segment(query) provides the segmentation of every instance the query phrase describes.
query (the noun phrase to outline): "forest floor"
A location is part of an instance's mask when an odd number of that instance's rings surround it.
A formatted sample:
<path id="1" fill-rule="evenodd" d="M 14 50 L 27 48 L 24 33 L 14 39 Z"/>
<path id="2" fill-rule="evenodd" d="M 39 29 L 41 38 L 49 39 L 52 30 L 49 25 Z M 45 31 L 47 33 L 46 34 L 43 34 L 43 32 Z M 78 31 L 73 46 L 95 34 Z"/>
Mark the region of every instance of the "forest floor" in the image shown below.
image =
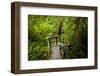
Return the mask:
<path id="1" fill-rule="evenodd" d="M 59 45 L 55 45 L 51 47 L 51 55 L 50 59 L 52 60 L 57 59 L 62 59 L 62 58 L 60 54 L 60 46 Z"/>

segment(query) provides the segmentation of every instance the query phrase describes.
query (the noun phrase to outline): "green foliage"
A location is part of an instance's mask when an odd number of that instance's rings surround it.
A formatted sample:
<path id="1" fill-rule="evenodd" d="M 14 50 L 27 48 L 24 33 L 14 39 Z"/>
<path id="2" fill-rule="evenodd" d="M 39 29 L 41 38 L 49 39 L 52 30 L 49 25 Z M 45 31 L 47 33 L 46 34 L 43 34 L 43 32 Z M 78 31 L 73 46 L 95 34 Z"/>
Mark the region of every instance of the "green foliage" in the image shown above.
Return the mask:
<path id="1" fill-rule="evenodd" d="M 64 35 L 61 36 L 65 38 L 63 39 L 67 40 L 67 44 L 66 42 L 65 40 L 65 42 L 67 46 L 68 44 L 70 45 L 66 47 L 66 48 L 62 48 L 65 54 L 64 53 L 64 58 L 86 58 L 88 54 L 87 49 L 87 22 L 88 22 L 86 17 L 70 17 L 67 23 L 68 23 L 67 28 L 65 25 L 64 33 L 65 31 Z M 67 47 L 69 48 L 67 49 L 66 50 Z"/>
<path id="2" fill-rule="evenodd" d="M 57 16 L 49 16 L 33 15 L 28 15 L 28 59 L 31 60 L 42 60 L 49 59 L 50 55 L 48 48 L 48 36 L 53 36 L 57 35 L 59 39 L 59 42 L 61 42 L 65 44 L 67 46 L 63 47 L 62 46 L 63 55 L 62 53 L 64 59 L 69 58 L 86 58 L 88 53 L 87 52 L 87 24 L 88 22 L 86 17 L 79 17 Z"/>

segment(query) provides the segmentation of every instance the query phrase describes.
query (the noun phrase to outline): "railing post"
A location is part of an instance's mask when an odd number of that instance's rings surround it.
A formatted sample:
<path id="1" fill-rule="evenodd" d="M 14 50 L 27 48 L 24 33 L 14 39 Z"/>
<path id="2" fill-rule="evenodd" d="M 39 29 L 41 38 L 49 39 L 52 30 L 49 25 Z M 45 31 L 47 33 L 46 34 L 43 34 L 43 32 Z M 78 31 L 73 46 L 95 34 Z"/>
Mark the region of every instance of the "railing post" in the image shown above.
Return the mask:
<path id="1" fill-rule="evenodd" d="M 58 44 L 57 37 L 56 38 L 56 46 Z"/>

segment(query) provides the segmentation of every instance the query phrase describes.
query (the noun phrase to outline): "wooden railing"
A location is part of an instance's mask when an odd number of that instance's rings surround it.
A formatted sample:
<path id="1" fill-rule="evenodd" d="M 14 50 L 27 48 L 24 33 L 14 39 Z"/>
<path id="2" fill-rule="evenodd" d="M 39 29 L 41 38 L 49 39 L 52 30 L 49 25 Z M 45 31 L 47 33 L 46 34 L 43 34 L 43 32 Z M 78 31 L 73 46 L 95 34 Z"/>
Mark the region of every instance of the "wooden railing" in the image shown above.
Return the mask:
<path id="1" fill-rule="evenodd" d="M 65 59 L 67 56 L 68 58 L 68 56 L 67 52 L 70 46 L 71 45 L 67 45 L 63 46 L 59 45 L 60 49 L 60 53 L 63 59 Z M 65 49 L 66 49 L 66 50 L 65 51 Z"/>

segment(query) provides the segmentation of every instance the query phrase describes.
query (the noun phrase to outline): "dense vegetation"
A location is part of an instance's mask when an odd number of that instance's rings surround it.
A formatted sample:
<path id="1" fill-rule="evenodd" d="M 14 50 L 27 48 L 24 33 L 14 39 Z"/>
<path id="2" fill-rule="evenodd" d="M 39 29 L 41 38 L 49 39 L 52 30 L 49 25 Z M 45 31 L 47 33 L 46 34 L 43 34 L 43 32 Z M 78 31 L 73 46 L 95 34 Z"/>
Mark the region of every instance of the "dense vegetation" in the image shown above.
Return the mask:
<path id="1" fill-rule="evenodd" d="M 61 47 L 61 54 L 64 59 L 71 58 L 86 58 L 88 53 L 87 52 L 87 27 L 88 19 L 85 17 L 79 17 L 63 16 L 49 16 L 33 15 L 28 15 L 28 59 L 31 60 L 44 60 L 49 59 L 50 55 L 48 48 L 48 38 L 49 36 L 53 36 L 57 35 L 59 39 L 59 42 L 63 43 L 67 46 Z"/>

